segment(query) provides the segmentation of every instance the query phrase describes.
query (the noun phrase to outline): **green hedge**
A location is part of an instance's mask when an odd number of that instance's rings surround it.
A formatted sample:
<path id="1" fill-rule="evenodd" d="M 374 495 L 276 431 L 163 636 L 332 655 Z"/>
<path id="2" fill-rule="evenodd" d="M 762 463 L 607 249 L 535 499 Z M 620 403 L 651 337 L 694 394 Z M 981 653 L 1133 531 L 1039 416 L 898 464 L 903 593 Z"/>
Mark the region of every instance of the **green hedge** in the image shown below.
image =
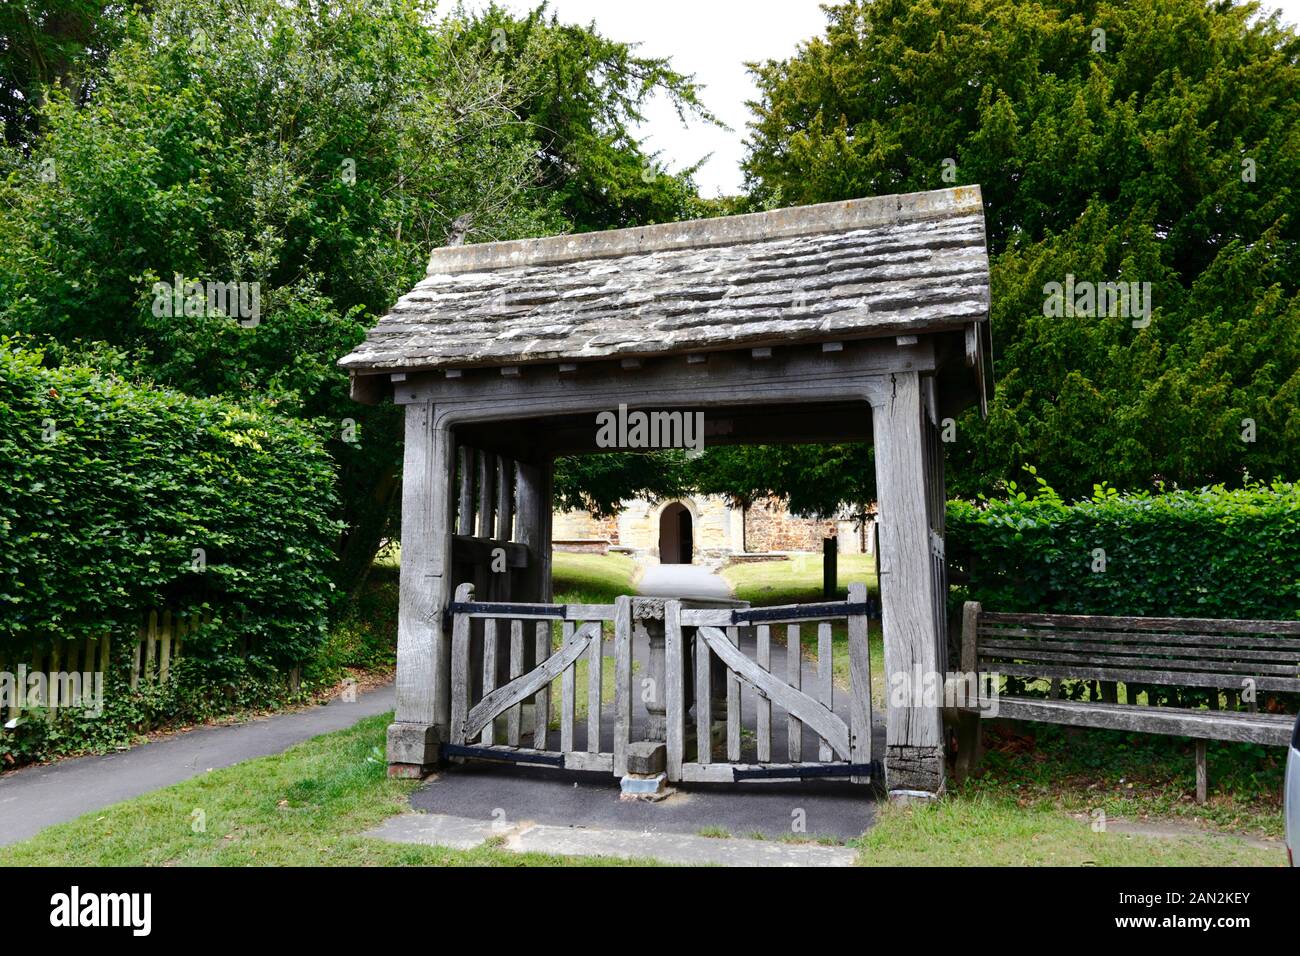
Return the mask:
<path id="1" fill-rule="evenodd" d="M 196 655 L 213 671 L 246 669 L 249 654 L 269 669 L 305 660 L 325 635 L 336 524 L 332 463 L 309 426 L 273 414 L 131 383 L 84 365 L 43 366 L 41 352 L 22 348 L 16 340 L 0 340 L 0 654 L 13 661 L 23 650 L 47 646 L 53 638 L 78 639 L 106 632 L 133 637 L 145 610 L 167 608 L 178 614 L 210 609 L 213 624 L 187 639 L 187 655 Z"/>
<path id="2" fill-rule="evenodd" d="M 967 594 L 988 609 L 997 611 L 1291 620 L 1300 618 L 1300 485 L 1292 483 L 1254 484 L 1232 491 L 1221 486 L 1159 494 L 1119 494 L 1113 489 L 1098 487 L 1092 499 L 1067 504 L 1039 478 L 1038 490 L 1031 496 L 1012 485 L 1008 499 L 975 503 L 956 501 L 948 503 L 947 552 L 954 572 L 968 576 Z M 1094 570 L 1096 548 L 1104 552 L 1104 570 Z"/>

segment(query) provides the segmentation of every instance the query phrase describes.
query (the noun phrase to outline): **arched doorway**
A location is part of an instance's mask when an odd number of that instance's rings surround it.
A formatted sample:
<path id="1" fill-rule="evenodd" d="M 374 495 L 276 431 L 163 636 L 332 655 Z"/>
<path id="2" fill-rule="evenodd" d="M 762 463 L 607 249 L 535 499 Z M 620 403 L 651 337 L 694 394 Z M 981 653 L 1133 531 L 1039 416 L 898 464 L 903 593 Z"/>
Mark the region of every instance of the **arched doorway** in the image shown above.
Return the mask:
<path id="1" fill-rule="evenodd" d="M 660 564 L 691 564 L 693 556 L 693 526 L 691 513 L 682 503 L 674 502 L 666 507 L 660 514 L 659 543 Z"/>

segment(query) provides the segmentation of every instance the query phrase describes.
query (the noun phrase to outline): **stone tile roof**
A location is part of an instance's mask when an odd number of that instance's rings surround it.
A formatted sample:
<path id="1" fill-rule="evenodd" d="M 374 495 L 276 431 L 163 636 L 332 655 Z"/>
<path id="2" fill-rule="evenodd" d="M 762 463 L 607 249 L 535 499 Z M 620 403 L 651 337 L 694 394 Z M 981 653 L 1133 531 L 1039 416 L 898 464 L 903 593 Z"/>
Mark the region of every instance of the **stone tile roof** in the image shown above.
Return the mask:
<path id="1" fill-rule="evenodd" d="M 618 358 L 940 331 L 988 320 L 989 282 L 982 204 L 977 186 L 792 208 L 757 214 L 570 236 L 434 249 L 427 277 L 400 300 L 340 366 L 358 373 Z"/>

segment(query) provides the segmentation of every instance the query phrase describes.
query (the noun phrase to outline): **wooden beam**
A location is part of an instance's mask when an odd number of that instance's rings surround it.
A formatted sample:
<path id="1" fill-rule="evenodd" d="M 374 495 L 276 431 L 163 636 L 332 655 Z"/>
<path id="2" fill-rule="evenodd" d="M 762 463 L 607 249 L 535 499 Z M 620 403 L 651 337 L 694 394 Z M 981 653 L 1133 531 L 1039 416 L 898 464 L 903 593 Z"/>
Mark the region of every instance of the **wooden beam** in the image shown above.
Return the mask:
<path id="1" fill-rule="evenodd" d="M 898 682 L 912 688 L 917 673 L 937 679 L 939 666 L 937 636 L 940 632 L 935 616 L 924 454 L 923 411 L 920 376 L 915 371 L 894 373 L 883 401 L 872 405 L 880 524 L 879 565 L 887 695 L 886 778 L 889 789 L 937 792 L 944 786 L 941 710 L 916 699 L 901 707 L 892 691 Z"/>
<path id="2" fill-rule="evenodd" d="M 533 464 L 518 461 L 516 466 L 515 501 L 516 516 L 515 527 L 515 539 L 531 552 L 532 560 L 521 595 L 516 595 L 516 600 L 541 601 L 546 599 L 549 582 L 548 559 L 542 556 L 550 547 L 545 525 L 551 507 L 545 491 L 543 469 Z"/>
<path id="3" fill-rule="evenodd" d="M 513 493 L 514 463 L 512 459 L 498 455 L 496 461 L 497 500 L 496 509 L 496 528 L 495 537 L 501 541 L 508 541 L 512 539 L 514 498 Z"/>
<path id="4" fill-rule="evenodd" d="M 430 402 L 406 405 L 402 506 L 403 559 L 401 563 L 398 632 L 397 717 L 388 734 L 388 758 L 394 772 L 410 774 L 438 764 L 438 742 L 447 739 L 450 717 L 450 635 L 443 633 L 443 612 L 450 598 L 453 456 L 450 429 L 436 424 L 434 407 Z"/>
<path id="5" fill-rule="evenodd" d="M 474 524 L 473 501 L 474 465 L 474 452 L 472 448 L 462 444 L 457 450 L 459 478 L 457 532 L 461 535 L 469 535 L 473 533 Z"/>
<path id="6" fill-rule="evenodd" d="M 457 535 L 453 540 L 453 556 L 456 563 L 477 565 L 490 563 L 494 551 L 499 548 L 505 551 L 506 563 L 508 568 L 526 568 L 530 566 L 530 548 L 517 542 L 495 539 L 486 539 L 478 537 Z"/>
<path id="7" fill-rule="evenodd" d="M 494 509 L 495 505 L 494 482 L 496 461 L 494 456 L 480 449 L 477 454 L 478 496 L 476 534 L 482 538 L 491 538 L 494 531 Z"/>

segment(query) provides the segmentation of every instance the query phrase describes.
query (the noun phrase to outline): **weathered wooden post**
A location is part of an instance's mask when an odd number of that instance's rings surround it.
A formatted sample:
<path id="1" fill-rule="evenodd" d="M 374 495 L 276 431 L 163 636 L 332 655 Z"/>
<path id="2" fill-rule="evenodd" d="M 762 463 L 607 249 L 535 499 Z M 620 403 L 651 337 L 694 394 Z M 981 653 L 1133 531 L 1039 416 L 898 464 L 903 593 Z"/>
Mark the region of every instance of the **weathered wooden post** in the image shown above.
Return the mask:
<path id="1" fill-rule="evenodd" d="M 940 701 L 917 699 L 927 674 L 942 687 L 938 655 L 939 622 L 935 618 L 929 527 L 923 457 L 923 413 L 919 375 L 914 371 L 898 371 L 888 376 L 888 385 L 872 402 L 880 529 L 878 564 L 880 578 L 885 662 L 887 717 L 885 768 L 887 788 L 898 796 L 939 793 L 945 781 Z"/>
<path id="2" fill-rule="evenodd" d="M 450 715 L 450 634 L 444 632 L 444 612 L 451 597 L 452 487 L 454 460 L 450 430 L 437 424 L 433 402 L 417 402 L 405 405 L 405 438 L 402 501 L 402 518 L 396 715 L 386 734 L 390 776 L 418 776 L 439 765 L 439 746 L 446 738 Z"/>
<path id="3" fill-rule="evenodd" d="M 836 594 L 838 574 L 837 569 L 838 543 L 836 536 L 823 538 L 823 597 L 827 600 L 833 600 Z"/>

